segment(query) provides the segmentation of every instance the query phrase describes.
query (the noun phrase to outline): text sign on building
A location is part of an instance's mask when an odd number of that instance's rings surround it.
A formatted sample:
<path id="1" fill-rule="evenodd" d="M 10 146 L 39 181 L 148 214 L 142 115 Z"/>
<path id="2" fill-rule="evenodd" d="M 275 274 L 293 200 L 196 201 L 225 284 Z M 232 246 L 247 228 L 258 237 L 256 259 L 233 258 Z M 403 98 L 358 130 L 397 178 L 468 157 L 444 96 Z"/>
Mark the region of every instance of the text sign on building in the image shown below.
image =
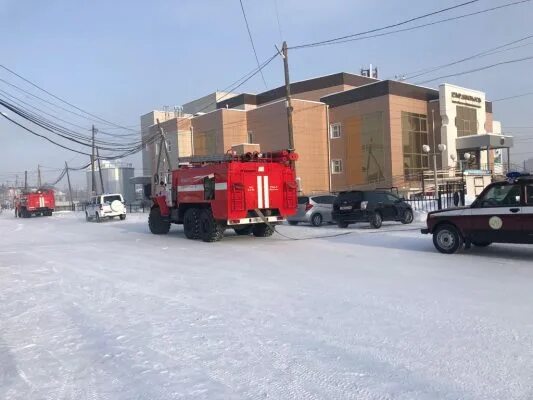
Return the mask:
<path id="1" fill-rule="evenodd" d="M 482 101 L 481 97 L 453 91 L 454 92 L 451 92 L 452 103 L 468 106 L 479 108 L 481 108 L 481 105 Z"/>

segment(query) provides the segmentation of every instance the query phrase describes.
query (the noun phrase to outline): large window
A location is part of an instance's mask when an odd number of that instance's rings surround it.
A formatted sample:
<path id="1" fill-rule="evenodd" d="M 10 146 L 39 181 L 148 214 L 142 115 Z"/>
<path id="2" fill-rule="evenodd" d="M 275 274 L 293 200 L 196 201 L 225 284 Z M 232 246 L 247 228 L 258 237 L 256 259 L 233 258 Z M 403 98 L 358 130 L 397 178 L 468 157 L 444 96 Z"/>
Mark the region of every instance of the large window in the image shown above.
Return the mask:
<path id="1" fill-rule="evenodd" d="M 406 112 L 402 112 L 402 131 L 403 149 L 404 171 L 405 176 L 417 176 L 424 170 L 429 169 L 428 154 L 423 152 L 422 147 L 425 143 L 429 145 L 428 138 L 427 115 Z"/>
<path id="2" fill-rule="evenodd" d="M 362 166 L 361 166 L 364 183 L 372 183 L 379 182 L 384 180 L 385 150 L 384 136 L 383 119 L 383 112 L 376 112 L 363 115 L 361 123 L 361 146 Z"/>
<path id="3" fill-rule="evenodd" d="M 473 135 L 477 134 L 478 123 L 477 118 L 477 109 L 458 105 L 456 108 L 456 119 L 455 123 L 457 128 L 457 136 L 460 137 Z"/>

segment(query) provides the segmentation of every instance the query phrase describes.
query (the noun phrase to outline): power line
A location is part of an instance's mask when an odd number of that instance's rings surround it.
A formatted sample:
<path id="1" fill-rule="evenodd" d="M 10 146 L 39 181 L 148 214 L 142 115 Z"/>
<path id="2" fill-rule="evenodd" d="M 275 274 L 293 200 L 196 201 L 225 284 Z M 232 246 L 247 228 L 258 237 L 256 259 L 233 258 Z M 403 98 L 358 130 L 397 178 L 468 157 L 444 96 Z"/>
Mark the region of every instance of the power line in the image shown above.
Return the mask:
<path id="1" fill-rule="evenodd" d="M 452 74 L 445 75 L 441 76 L 431 79 L 415 83 L 418 85 L 428 83 L 437 80 L 441 80 L 447 78 L 468 74 L 485 70 L 499 66 L 504 65 L 520 62 L 527 61 L 533 59 L 533 56 L 530 56 L 517 59 L 509 60 L 489 65 L 473 69 Z"/>
<path id="2" fill-rule="evenodd" d="M 92 117 L 97 119 L 98 121 L 114 126 L 118 128 L 122 128 L 127 130 L 131 130 L 131 129 L 120 125 L 100 117 L 85 110 L 65 100 L 43 88 L 12 70 L 3 65 L 0 64 L 0 68 L 1 68 L 16 76 L 36 88 L 67 105 Z"/>
<path id="3" fill-rule="evenodd" d="M 442 9 L 435 11 L 419 16 L 405 20 L 400 22 L 377 28 L 365 31 L 325 40 L 304 44 L 291 47 L 291 49 L 297 49 L 309 47 L 314 47 L 322 45 L 333 44 L 331 43 L 351 38 L 392 28 L 407 24 L 414 21 L 422 19 L 445 12 L 472 4 L 477 2 L 480 0 L 472 0 L 460 4 Z"/>
<path id="4" fill-rule="evenodd" d="M 260 64 L 258 56 L 255 47 L 253 39 L 244 8 L 242 0 L 239 0 L 241 8 L 245 22 L 249 37 L 255 57 L 257 64 L 258 68 L 260 68 Z M 261 68 L 260 70 L 261 76 L 266 89 L 268 89 L 268 86 Z"/>
<path id="5" fill-rule="evenodd" d="M 327 45 L 339 44 L 354 41 L 362 40 L 391 35 L 397 33 L 415 30 L 422 28 L 465 18 L 472 16 L 478 15 L 497 10 L 531 1 L 532 0 L 520 0 L 514 2 L 474 12 L 435 21 L 415 26 L 372 35 L 362 37 L 358 37 L 372 32 L 376 32 L 390 28 L 390 27 L 405 24 L 411 21 L 410 20 L 380 28 L 373 29 L 368 31 L 362 32 L 347 36 L 347 39 L 341 40 L 343 38 L 331 39 L 333 41 L 325 41 L 312 43 L 291 47 L 291 49 L 297 49 L 311 47 L 315 47 Z M 417 17 L 417 19 L 423 18 L 426 16 Z M 444 12 L 441 10 L 434 13 Z M 463 6 L 462 4 L 455 7 Z"/>
<path id="6" fill-rule="evenodd" d="M 503 101 L 512 99 L 517 98 L 523 97 L 531 95 L 533 95 L 533 92 L 528 92 L 524 93 L 507 97 L 496 99 L 491 101 L 494 102 Z"/>
<path id="7" fill-rule="evenodd" d="M 524 37 L 490 49 L 475 54 L 471 56 L 438 66 L 432 67 L 406 74 L 406 79 L 413 79 L 426 74 L 432 72 L 452 66 L 470 60 L 487 55 L 495 54 L 495 51 L 523 41 L 528 39 L 533 38 L 533 35 L 529 35 Z M 510 49 L 506 49 L 506 51 Z"/>

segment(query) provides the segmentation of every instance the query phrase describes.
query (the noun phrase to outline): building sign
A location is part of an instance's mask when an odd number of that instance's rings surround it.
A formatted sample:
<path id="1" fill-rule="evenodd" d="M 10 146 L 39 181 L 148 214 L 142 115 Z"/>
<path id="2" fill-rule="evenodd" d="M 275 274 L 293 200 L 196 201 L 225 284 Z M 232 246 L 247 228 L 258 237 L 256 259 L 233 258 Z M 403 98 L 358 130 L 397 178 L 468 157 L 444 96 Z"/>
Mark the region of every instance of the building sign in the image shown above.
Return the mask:
<path id="1" fill-rule="evenodd" d="M 452 100 L 453 103 L 463 105 L 470 106 L 478 108 L 482 108 L 481 107 L 482 100 L 481 97 L 475 96 L 470 95 L 453 91 L 455 92 L 451 92 L 451 96 Z"/>

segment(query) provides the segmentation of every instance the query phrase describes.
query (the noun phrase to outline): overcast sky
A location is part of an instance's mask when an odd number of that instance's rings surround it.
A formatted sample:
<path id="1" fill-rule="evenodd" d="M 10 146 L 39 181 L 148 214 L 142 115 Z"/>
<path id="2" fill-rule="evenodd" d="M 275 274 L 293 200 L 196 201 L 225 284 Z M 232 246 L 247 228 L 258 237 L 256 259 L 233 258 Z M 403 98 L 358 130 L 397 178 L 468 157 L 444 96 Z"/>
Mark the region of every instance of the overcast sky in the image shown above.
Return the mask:
<path id="1" fill-rule="evenodd" d="M 194 0 L 112 1 L 94 0 L 89 2 L 0 0 L 1 63 L 48 90 L 80 107 L 106 119 L 129 126 L 139 125 L 139 115 L 166 105 L 178 105 L 227 86 L 253 68 L 256 64 L 238 0 Z M 387 78 L 454 61 L 532 34 L 533 2 L 527 3 L 456 21 L 382 37 L 336 45 L 291 51 L 290 56 L 291 79 L 299 80 L 342 71 L 359 73 L 361 66 L 371 63 L 379 67 L 380 78 Z M 362 1 L 346 0 L 243 0 L 259 59 L 263 61 L 275 53 L 274 45 L 286 39 L 290 46 L 349 34 L 390 24 L 462 2 L 458 0 Z M 44 166 L 44 180 L 52 180 L 59 173 L 48 169 L 61 168 L 66 160 L 74 167 L 89 162 L 87 158 L 58 148 L 15 127 L 3 119 L 0 123 L 0 182 L 13 179 L 16 172 L 21 180 L 24 169 L 35 170 L 38 163 Z M 490 100 L 533 91 L 533 59 L 448 79 L 444 81 L 484 91 Z M 514 151 L 514 160 L 533 157 L 533 95 L 494 103 L 494 119 L 501 120 L 505 132 L 530 140 L 520 140 Z M 533 56 L 533 38 L 514 49 L 462 63 L 421 77 L 427 79 L 510 60 Z M 482 0 L 471 5 L 417 23 L 458 15 L 507 3 L 512 0 Z M 263 72 L 269 88 L 283 84 L 282 61 L 276 58 Z M 259 74 L 242 87 L 240 91 L 259 92 L 266 89 Z M 38 94 L 43 95 L 5 71 L 0 71 L 0 78 Z M 53 112 L 60 117 L 90 129 L 91 122 L 65 112 Z M 0 88 L 26 101 L 32 100 L 0 81 Z M 130 160 L 140 168 L 140 154 Z M 85 180 L 79 172 L 73 179 L 79 183 Z M 442 80 L 426 84 L 436 87 Z"/>

